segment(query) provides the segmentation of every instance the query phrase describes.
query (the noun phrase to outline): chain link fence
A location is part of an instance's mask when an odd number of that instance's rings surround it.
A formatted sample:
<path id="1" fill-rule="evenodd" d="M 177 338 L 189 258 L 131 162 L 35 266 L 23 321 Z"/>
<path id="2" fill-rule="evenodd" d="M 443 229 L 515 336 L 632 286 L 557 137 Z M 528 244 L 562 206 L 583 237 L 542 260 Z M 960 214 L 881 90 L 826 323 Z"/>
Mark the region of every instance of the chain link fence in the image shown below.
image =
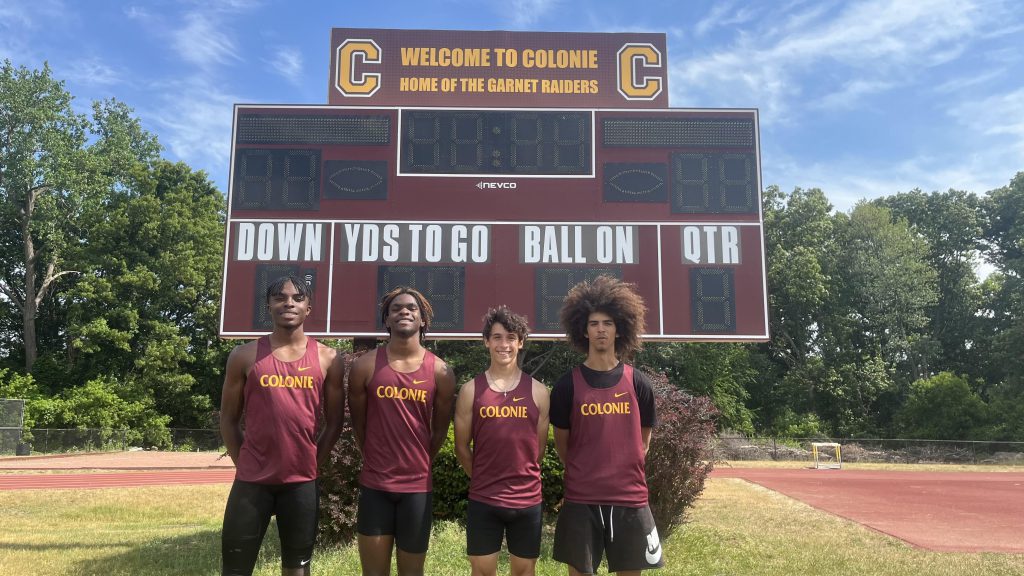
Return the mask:
<path id="1" fill-rule="evenodd" d="M 60 429 L 44 428 L 24 430 L 21 444 L 35 454 L 43 454 L 110 451 L 124 451 L 132 449 L 153 449 L 177 451 L 218 451 L 224 446 L 218 429 L 191 429 L 177 428 L 148 431 L 141 430 L 88 428 Z M 8 450 L 5 443 L 0 454 L 9 455 L 15 453 L 14 449 Z M 144 440 L 155 438 L 159 439 L 159 445 L 148 445 Z M 28 450 L 23 450 L 16 452 L 20 455 Z"/>
<path id="2" fill-rule="evenodd" d="M 25 400 L 19 399 L 0 399 L 0 454 L 12 453 L 21 455 L 29 451 L 23 440 L 23 421 Z"/>
<path id="3" fill-rule="evenodd" d="M 794 438 L 754 437 L 722 435 L 715 439 L 714 453 L 716 461 L 812 461 L 811 443 L 826 441 L 842 444 L 842 458 L 844 462 L 940 464 L 977 464 L 1024 465 L 1024 442 L 972 441 L 866 438 Z"/>
<path id="4" fill-rule="evenodd" d="M 750 437 L 735 435 L 720 435 L 713 440 L 715 461 L 779 461 L 812 462 L 811 443 L 825 441 L 837 442 L 842 445 L 842 457 L 845 462 L 896 463 L 991 464 L 1024 466 L 1024 442 L 965 441 L 859 438 L 854 439 Z M 224 448 L 219 430 L 175 428 L 157 431 L 121 430 L 88 428 L 84 429 L 23 429 L 19 426 L 0 427 L 0 455 L 43 454 L 106 451 L 121 451 L 138 448 L 183 451 L 215 451 Z M 146 445 L 145 438 L 159 438 L 159 445 Z"/>

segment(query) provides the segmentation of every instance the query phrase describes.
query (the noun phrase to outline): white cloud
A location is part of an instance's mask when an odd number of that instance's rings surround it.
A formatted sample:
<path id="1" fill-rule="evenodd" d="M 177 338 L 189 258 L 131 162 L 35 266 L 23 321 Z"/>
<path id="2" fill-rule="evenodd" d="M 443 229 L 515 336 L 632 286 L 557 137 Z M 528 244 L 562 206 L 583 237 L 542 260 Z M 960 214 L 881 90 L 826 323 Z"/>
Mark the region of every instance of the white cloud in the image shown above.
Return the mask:
<path id="1" fill-rule="evenodd" d="M 958 0 L 938 0 L 914 2 L 873 1 L 840 5 L 837 12 L 820 3 L 794 7 L 789 13 L 767 15 L 761 20 L 771 24 L 744 30 L 731 45 L 700 56 L 674 60 L 671 64 L 674 100 L 689 105 L 712 106 L 760 106 L 767 122 L 788 120 L 796 100 L 825 98 L 825 105 L 851 105 L 862 95 L 912 82 L 921 70 L 940 65 L 956 58 L 967 43 L 981 36 L 1000 14 L 989 2 L 983 8 Z"/>
<path id="2" fill-rule="evenodd" d="M 142 111 L 145 116 L 157 125 L 161 143 L 177 158 L 198 169 L 205 169 L 215 181 L 227 181 L 226 173 L 230 155 L 230 141 L 233 107 L 240 97 L 222 91 L 219 84 L 193 78 L 182 82 L 155 87 L 163 96 L 160 109 Z"/>
<path id="3" fill-rule="evenodd" d="M 240 60 L 237 47 L 232 39 L 223 32 L 216 17 L 209 14 L 198 12 L 186 14 L 186 22 L 184 27 L 174 32 L 173 45 L 183 59 L 202 68 L 206 69 Z"/>
<path id="4" fill-rule="evenodd" d="M 970 128 L 973 132 L 994 136 L 1006 136 L 1006 143 L 1016 156 L 1012 161 L 1024 170 L 1024 87 L 1010 92 L 992 95 L 980 100 L 965 101 L 949 110 L 949 114 L 961 124 Z M 989 149 L 987 153 L 996 154 L 1000 151 Z"/>
<path id="5" fill-rule="evenodd" d="M 825 95 L 816 102 L 812 103 L 812 107 L 831 110 L 844 109 L 853 109 L 857 106 L 864 96 L 885 92 L 893 86 L 893 82 L 873 80 L 854 79 L 845 83 L 835 91 Z"/>
<path id="6" fill-rule="evenodd" d="M 122 75 L 97 57 L 73 60 L 69 66 L 63 66 L 60 71 L 63 78 L 72 83 L 83 86 L 109 86 L 121 83 Z"/>
<path id="7" fill-rule="evenodd" d="M 695 25 L 694 30 L 695 35 L 699 37 L 703 36 L 717 28 L 722 28 L 739 24 L 747 23 L 755 18 L 756 12 L 752 9 L 746 6 L 735 10 L 735 4 L 732 2 L 722 2 L 713 5 L 710 13 L 702 19 Z"/>
<path id="8" fill-rule="evenodd" d="M 274 53 L 272 58 L 266 61 L 275 73 L 283 77 L 290 82 L 297 85 L 299 84 L 303 70 L 303 59 L 301 51 L 293 47 L 280 47 Z"/>
<path id="9" fill-rule="evenodd" d="M 558 6 L 561 0 L 512 0 L 509 2 L 504 2 L 500 4 L 499 8 L 501 12 L 511 14 L 511 20 L 514 26 L 521 27 L 535 23 L 541 19 Z"/>

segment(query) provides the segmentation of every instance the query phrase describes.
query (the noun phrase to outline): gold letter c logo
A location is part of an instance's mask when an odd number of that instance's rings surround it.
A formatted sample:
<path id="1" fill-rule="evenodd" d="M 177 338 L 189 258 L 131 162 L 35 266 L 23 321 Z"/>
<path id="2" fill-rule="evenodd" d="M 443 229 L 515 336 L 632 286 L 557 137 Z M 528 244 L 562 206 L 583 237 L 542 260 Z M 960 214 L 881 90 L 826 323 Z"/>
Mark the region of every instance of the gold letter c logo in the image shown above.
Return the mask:
<path id="1" fill-rule="evenodd" d="M 652 44 L 625 44 L 617 54 L 618 90 L 621 95 L 628 100 L 653 100 L 662 92 L 662 78 L 658 76 L 646 76 L 638 77 L 638 68 L 661 68 L 662 64 L 661 54 Z"/>
<path id="2" fill-rule="evenodd" d="M 381 49 L 373 40 L 365 39 L 348 39 L 337 47 L 335 87 L 346 97 L 370 97 L 380 89 L 380 74 L 362 71 L 357 69 L 357 64 L 381 64 Z"/>

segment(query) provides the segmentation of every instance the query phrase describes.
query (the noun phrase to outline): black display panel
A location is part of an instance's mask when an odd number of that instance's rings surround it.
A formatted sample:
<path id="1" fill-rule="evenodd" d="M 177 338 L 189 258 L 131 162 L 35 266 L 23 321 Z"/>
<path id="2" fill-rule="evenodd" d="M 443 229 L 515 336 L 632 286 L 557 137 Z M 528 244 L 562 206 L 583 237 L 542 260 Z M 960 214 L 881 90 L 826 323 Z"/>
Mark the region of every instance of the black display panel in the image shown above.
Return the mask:
<path id="1" fill-rule="evenodd" d="M 402 286 L 413 287 L 428 297 L 433 309 L 433 317 L 429 331 L 456 330 L 463 330 L 465 301 L 464 292 L 464 269 L 460 266 L 378 266 L 378 301 L 387 293 L 393 289 Z M 378 329 L 384 328 L 378 316 Z"/>
<path id="2" fill-rule="evenodd" d="M 671 155 L 672 175 L 672 190 L 671 209 L 673 213 L 757 213 L 759 200 L 756 162 L 753 154 L 731 153 L 675 153 Z"/>
<path id="3" fill-rule="evenodd" d="M 400 174 L 559 175 L 593 175 L 591 113 L 581 112 L 511 111 L 437 111 L 405 110 L 401 114 L 400 157 Z"/>
<path id="4" fill-rule="evenodd" d="M 736 328 L 736 302 L 734 272 L 728 268 L 692 268 L 690 272 L 690 289 L 693 332 L 698 333 L 727 333 L 734 332 Z"/>
<path id="5" fill-rule="evenodd" d="M 320 180 L 321 154 L 319 150 L 296 149 L 237 149 L 235 157 L 235 172 L 233 180 L 233 208 L 245 210 L 318 210 L 320 202 Z"/>
<path id="6" fill-rule="evenodd" d="M 293 115 L 239 114 L 237 121 L 237 131 L 236 140 L 237 144 L 282 144 L 286 145 L 307 144 L 372 145 L 389 145 L 391 140 L 391 118 L 383 115 L 370 116 L 366 115 Z"/>
<path id="7" fill-rule="evenodd" d="M 603 143 L 606 147 L 684 148 L 693 147 L 726 148 L 753 148 L 756 140 L 753 120 L 743 119 L 711 118 L 617 117 L 602 119 Z"/>
<path id="8" fill-rule="evenodd" d="M 558 268 L 536 268 L 535 283 L 535 301 L 536 305 L 535 316 L 532 320 L 532 329 L 536 331 L 561 331 L 559 315 L 565 296 L 572 287 L 583 281 L 591 281 L 602 275 L 612 276 L 621 279 L 623 274 L 620 268 L 612 267 L 592 268 L 588 267 Z"/>

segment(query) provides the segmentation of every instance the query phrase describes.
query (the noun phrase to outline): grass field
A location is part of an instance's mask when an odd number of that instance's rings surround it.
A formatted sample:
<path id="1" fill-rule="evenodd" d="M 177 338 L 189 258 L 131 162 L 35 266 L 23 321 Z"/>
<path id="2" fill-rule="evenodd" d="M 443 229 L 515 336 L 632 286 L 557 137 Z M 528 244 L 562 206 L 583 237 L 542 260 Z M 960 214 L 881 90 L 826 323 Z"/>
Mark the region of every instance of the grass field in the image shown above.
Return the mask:
<path id="1" fill-rule="evenodd" d="M 221 517 L 229 485 L 80 490 L 29 490 L 0 492 L 0 574 L 83 575 L 214 576 L 219 573 L 219 538 Z M 799 574 L 834 576 L 869 575 L 1024 576 L 1024 555 L 938 553 L 919 550 L 892 538 L 738 479 L 711 479 L 688 524 L 664 543 L 668 563 L 661 575 L 730 575 L 789 576 Z M 436 524 L 425 573 L 433 575 L 468 575 L 463 530 L 457 523 Z M 314 574 L 359 574 L 358 557 L 353 547 L 319 550 L 314 561 Z M 276 537 L 272 523 L 256 574 L 267 576 L 280 574 Z M 547 532 L 537 574 L 564 576 L 564 567 L 550 560 L 551 532 Z"/>

